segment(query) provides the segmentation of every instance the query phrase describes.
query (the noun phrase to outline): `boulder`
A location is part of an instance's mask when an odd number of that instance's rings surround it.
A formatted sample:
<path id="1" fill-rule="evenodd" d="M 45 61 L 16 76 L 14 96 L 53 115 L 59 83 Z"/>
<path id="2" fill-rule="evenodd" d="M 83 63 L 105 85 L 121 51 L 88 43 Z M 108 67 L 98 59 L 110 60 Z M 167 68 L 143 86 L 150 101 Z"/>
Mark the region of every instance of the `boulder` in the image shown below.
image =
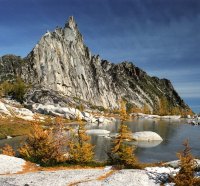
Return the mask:
<path id="1" fill-rule="evenodd" d="M 49 115 L 63 117 L 69 119 L 75 119 L 79 117 L 80 119 L 84 119 L 84 117 L 82 113 L 77 109 L 68 107 L 62 107 L 58 105 L 47 105 L 37 104 L 33 104 L 32 107 L 33 110 L 39 113 Z"/>
<path id="2" fill-rule="evenodd" d="M 140 131 L 142 132 L 137 132 L 133 133 L 133 139 L 137 141 L 162 141 L 163 139 L 162 140 L 161 136 L 154 132 L 150 131 Z"/>
<path id="3" fill-rule="evenodd" d="M 167 162 L 163 165 L 165 165 L 175 168 L 179 168 L 179 165 L 180 161 L 179 160 L 175 160 L 173 161 Z M 199 159 L 195 159 L 196 163 L 196 167 L 199 168 L 200 168 L 200 160 Z"/>

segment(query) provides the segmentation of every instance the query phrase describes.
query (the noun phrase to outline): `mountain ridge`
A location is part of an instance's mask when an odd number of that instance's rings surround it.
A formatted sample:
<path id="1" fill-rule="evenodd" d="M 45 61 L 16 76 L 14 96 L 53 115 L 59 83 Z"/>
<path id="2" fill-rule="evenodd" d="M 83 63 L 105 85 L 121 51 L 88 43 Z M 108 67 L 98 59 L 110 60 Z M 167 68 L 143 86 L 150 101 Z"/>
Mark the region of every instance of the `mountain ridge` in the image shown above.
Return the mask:
<path id="1" fill-rule="evenodd" d="M 168 102 L 171 107 L 178 107 L 184 109 L 189 109 L 189 108 L 180 97 L 169 80 L 150 76 L 144 71 L 130 62 L 124 62 L 117 64 L 112 63 L 106 60 L 101 60 L 99 55 L 92 55 L 88 47 L 84 43 L 83 38 L 73 17 L 70 17 L 63 28 L 58 27 L 52 32 L 45 33 L 30 53 L 24 59 L 16 56 L 2 56 L 0 59 L 0 80 L 6 79 L 6 76 L 20 76 L 24 81 L 33 85 L 33 87 L 40 85 L 42 87 L 51 91 L 57 91 L 69 97 L 75 97 L 92 103 L 93 105 L 102 106 L 106 108 L 114 108 L 118 107 L 118 100 L 122 98 L 128 102 L 141 109 L 146 104 L 152 112 L 159 109 L 161 102 L 160 100 L 164 97 Z M 29 101 L 31 100 L 29 96 Z"/>

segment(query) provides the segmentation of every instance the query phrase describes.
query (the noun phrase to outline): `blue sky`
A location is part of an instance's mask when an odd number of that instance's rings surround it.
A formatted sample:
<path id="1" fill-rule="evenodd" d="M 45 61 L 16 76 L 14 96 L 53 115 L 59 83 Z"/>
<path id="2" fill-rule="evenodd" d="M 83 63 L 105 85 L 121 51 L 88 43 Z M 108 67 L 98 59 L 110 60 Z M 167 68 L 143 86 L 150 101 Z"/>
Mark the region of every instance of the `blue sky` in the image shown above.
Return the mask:
<path id="1" fill-rule="evenodd" d="M 175 88 L 183 98 L 192 108 L 195 112 L 200 112 L 200 0 L 16 0 L 0 0 L 0 56 L 6 54 L 11 53 L 25 57 L 32 49 L 44 33 L 48 30 L 52 31 L 55 27 L 64 25 L 69 16 L 73 15 L 84 38 L 86 44 L 91 50 L 93 54 L 100 54 L 101 58 L 116 63 L 123 61 L 131 61 L 151 75 L 157 76 L 161 78 L 165 77 L 171 80 Z"/>

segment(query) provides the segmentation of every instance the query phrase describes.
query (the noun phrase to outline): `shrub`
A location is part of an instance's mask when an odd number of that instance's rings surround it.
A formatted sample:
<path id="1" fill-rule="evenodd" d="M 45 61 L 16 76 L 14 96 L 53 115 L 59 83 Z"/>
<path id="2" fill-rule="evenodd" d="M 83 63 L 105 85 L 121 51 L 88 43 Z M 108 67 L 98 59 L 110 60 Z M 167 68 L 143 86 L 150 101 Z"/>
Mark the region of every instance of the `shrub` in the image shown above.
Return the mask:
<path id="1" fill-rule="evenodd" d="M 191 153 L 191 148 L 190 148 L 188 140 L 187 140 L 182 144 L 186 147 L 185 148 L 182 152 L 177 154 L 178 157 L 180 161 L 180 170 L 178 174 L 173 178 L 171 178 L 172 180 L 172 182 L 174 182 L 176 186 L 199 186 L 200 184 L 200 178 L 196 178 L 194 174 L 195 172 L 196 161 L 194 159 Z"/>
<path id="2" fill-rule="evenodd" d="M 79 124 L 78 133 L 77 135 L 73 135 L 72 139 L 69 142 L 69 151 L 70 161 L 77 163 L 79 163 L 83 164 L 92 162 L 94 155 L 93 148 L 94 148 L 90 143 L 90 138 L 86 133 L 85 125 L 78 117 Z"/>
<path id="3" fill-rule="evenodd" d="M 31 134 L 28 137 L 25 144 L 19 149 L 20 156 L 25 159 L 36 163 L 40 163 L 42 165 L 52 165 L 63 162 L 67 159 L 64 155 L 63 146 L 64 140 L 59 136 L 54 136 L 51 130 L 44 130 L 38 123 L 34 123 L 33 126 L 33 130 Z"/>
<path id="4" fill-rule="evenodd" d="M 7 144 L 2 148 L 2 154 L 10 156 L 15 156 L 15 152 L 11 146 Z"/>
<path id="5" fill-rule="evenodd" d="M 136 158 L 133 153 L 134 153 L 135 148 L 125 143 L 125 141 L 129 141 L 132 140 L 132 133 L 124 123 L 124 122 L 128 117 L 126 111 L 125 101 L 124 103 L 123 99 L 120 104 L 120 118 L 121 122 L 118 134 L 116 138 L 114 139 L 113 143 L 113 147 L 110 152 L 107 153 L 109 158 L 109 163 L 122 166 L 122 167 L 129 168 L 133 168 L 137 167 L 138 163 L 137 159 Z"/>
<path id="6" fill-rule="evenodd" d="M 4 81 L 0 86 L 1 90 L 1 96 L 9 96 L 7 95 L 13 96 L 11 97 L 22 103 L 23 101 L 24 96 L 27 91 L 28 87 L 28 85 L 24 83 L 22 79 L 20 78 L 15 78 L 17 79 L 13 82 L 12 83 L 8 81 Z"/>
<path id="7" fill-rule="evenodd" d="M 133 153 L 134 153 L 135 148 L 131 146 L 130 146 L 123 141 L 131 140 L 131 132 L 130 132 L 125 124 L 121 124 L 120 126 L 119 133 L 115 139 L 113 143 L 114 147 L 112 149 L 110 153 L 108 153 L 109 160 L 111 164 L 121 165 L 122 166 L 128 168 L 133 168 L 135 167 L 137 163 L 137 159 L 135 157 Z"/>
<path id="8" fill-rule="evenodd" d="M 1 92 L 1 96 L 8 96 L 11 91 L 12 91 L 13 87 L 12 83 L 11 83 L 8 81 L 3 81 L 5 82 L 1 83 L 0 88 Z"/>
<path id="9" fill-rule="evenodd" d="M 11 94 L 13 98 L 22 103 L 23 101 L 23 99 L 28 87 L 29 86 L 25 84 L 21 78 L 17 78 L 13 85 L 13 88 L 11 93 L 9 94 Z"/>

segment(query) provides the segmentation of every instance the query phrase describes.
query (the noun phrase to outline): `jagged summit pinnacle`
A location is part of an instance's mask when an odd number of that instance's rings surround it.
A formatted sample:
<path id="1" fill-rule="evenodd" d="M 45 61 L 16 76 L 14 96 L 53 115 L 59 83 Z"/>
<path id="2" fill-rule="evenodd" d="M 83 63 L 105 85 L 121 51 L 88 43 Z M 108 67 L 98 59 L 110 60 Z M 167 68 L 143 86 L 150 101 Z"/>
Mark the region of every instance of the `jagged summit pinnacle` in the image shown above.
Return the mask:
<path id="1" fill-rule="evenodd" d="M 77 25 L 73 16 L 70 16 L 65 25 L 65 28 L 69 28 L 73 29 L 77 27 Z"/>
<path id="2" fill-rule="evenodd" d="M 42 93 L 42 89 L 61 93 L 70 98 L 77 98 L 81 100 L 86 101 L 92 105 L 101 106 L 108 108 L 118 108 L 118 98 L 124 98 L 130 104 L 139 108 L 141 108 L 146 104 L 152 112 L 159 109 L 160 101 L 163 97 L 168 100 L 168 104 L 171 108 L 176 107 L 189 109 L 189 108 L 180 97 L 171 85 L 169 81 L 151 77 L 139 68 L 130 63 L 126 62 L 119 64 L 114 64 L 101 60 L 98 55 L 93 56 L 88 48 L 84 43 L 83 38 L 73 17 L 70 16 L 64 28 L 56 28 L 56 30 L 52 32 L 47 32 L 29 54 L 23 63 L 21 58 L 3 57 L 0 60 L 0 81 L 8 77 L 20 77 L 28 83 L 32 85 L 32 89 L 34 93 L 30 93 L 30 97 L 27 100 L 40 103 L 39 99 L 44 100 L 49 103 L 58 103 L 54 95 L 52 95 L 53 100 Z M 38 94 L 37 90 L 41 92 L 41 98 Z"/>

